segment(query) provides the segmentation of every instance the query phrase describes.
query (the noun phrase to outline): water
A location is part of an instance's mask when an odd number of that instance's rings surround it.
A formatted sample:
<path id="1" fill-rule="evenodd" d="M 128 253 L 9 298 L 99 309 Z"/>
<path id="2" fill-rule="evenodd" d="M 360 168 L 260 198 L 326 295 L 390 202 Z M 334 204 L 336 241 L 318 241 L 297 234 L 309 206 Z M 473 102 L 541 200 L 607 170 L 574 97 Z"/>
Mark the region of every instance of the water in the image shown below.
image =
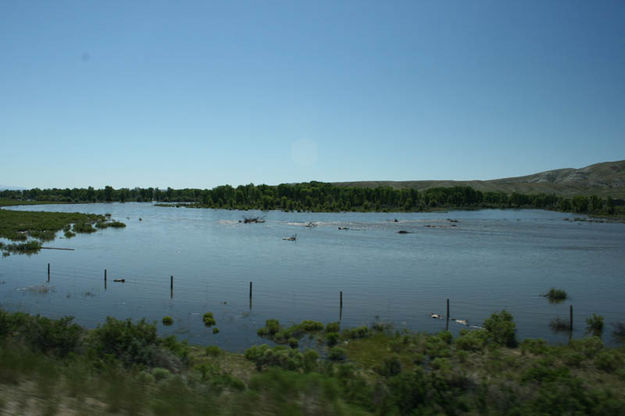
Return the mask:
<path id="1" fill-rule="evenodd" d="M 70 239 L 58 238 L 45 246 L 72 248 L 76 251 L 43 250 L 35 256 L 12 255 L 0 260 L 0 308 L 36 313 L 55 318 L 72 314 L 80 324 L 94 328 L 107 317 L 157 320 L 160 334 L 174 334 L 195 344 L 214 344 L 238 352 L 253 344 L 267 342 L 255 335 L 266 319 L 275 318 L 286 324 L 308 319 L 330 322 L 340 320 L 344 328 L 380 321 L 392 322 L 397 328 L 431 332 L 445 329 L 445 321 L 430 318 L 430 313 L 445 313 L 445 300 L 450 298 L 452 318 L 469 320 L 469 324 L 480 325 L 493 312 L 505 309 L 513 313 L 520 337 L 541 337 L 553 342 L 567 342 L 569 333 L 553 334 L 548 323 L 554 317 L 568 318 L 570 304 L 574 304 L 574 337 L 584 336 L 585 319 L 594 312 L 606 317 L 604 341 L 610 342 L 611 323 L 625 321 L 621 300 L 625 297 L 625 224 L 577 222 L 563 221 L 569 214 L 535 210 L 491 210 L 438 213 L 300 213 L 237 211 L 156 207 L 148 203 L 28 206 L 10 209 L 100 213 L 108 213 L 127 224 L 126 229 L 108 229 Z M 539 295 L 552 287 L 565 289 L 571 298 L 555 306 Z M 202 325 L 202 313 L 213 311 L 221 333 L 215 335 Z M 259 215 L 267 220 L 263 224 L 241 224 L 238 220 Z M 176 320 L 172 327 L 165 327 L 159 322 L 167 314 Z M 249 282 L 253 280 L 253 304 L 249 303 Z M 450 331 L 457 332 L 464 326 L 450 322 Z M 342 316 L 339 307 L 339 291 L 344 293 Z M 47 284 L 47 263 L 51 263 L 51 282 Z M 108 288 L 104 288 L 103 271 L 108 270 Z M 173 298 L 170 292 L 170 275 L 174 276 Z M 296 233 L 296 242 L 281 240 Z M 125 278 L 127 283 L 113 283 L 114 278 Z M 48 291 L 33 290 L 43 285 Z M 318 226 L 305 227 L 311 221 Z"/>

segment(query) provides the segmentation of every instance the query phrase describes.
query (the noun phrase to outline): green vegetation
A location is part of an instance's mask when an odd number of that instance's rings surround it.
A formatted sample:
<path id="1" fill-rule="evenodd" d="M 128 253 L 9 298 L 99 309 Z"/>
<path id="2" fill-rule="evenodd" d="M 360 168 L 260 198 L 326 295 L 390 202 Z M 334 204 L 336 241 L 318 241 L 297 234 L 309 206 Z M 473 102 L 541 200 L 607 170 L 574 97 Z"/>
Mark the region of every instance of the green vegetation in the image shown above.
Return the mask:
<path id="1" fill-rule="evenodd" d="M 119 227 L 125 224 L 117 222 L 107 222 L 105 216 L 93 214 L 48 212 L 15 211 L 0 209 L 0 238 L 5 238 L 14 241 L 21 241 L 25 243 L 17 244 L 0 244 L 0 249 L 3 253 L 32 254 L 37 253 L 42 247 L 41 242 L 54 240 L 57 232 L 63 230 L 66 239 L 73 237 L 78 233 L 88 233 L 95 232 L 94 224 L 99 228 L 107 228 L 99 225 Z"/>
<path id="2" fill-rule="evenodd" d="M 203 320 L 204 324 L 206 327 L 210 327 L 216 325 L 216 320 L 215 320 L 212 312 L 206 312 L 203 316 Z"/>
<path id="3" fill-rule="evenodd" d="M 400 332 L 381 324 L 340 332 L 331 324 L 320 330 L 308 320 L 296 325 L 318 341 L 316 349 L 301 350 L 297 347 L 258 345 L 250 347 L 244 354 L 229 353 L 215 346 L 193 347 L 172 337 L 158 338 L 154 324 L 109 318 L 95 330 L 86 331 L 68 318 L 57 320 L 0 310 L 0 411 L 21 414 L 65 414 L 68 408 L 78 414 L 179 415 L 260 415 L 264 414 L 295 415 L 319 414 L 332 415 L 471 415 L 475 414 L 548 415 L 576 414 L 593 415 L 619 415 L 625 413 L 625 348 L 608 348 L 596 337 L 573 340 L 567 345 L 550 346 L 544 340 L 526 339 L 516 347 L 514 320 L 504 311 L 494 314 L 484 324 L 484 329 L 465 330 L 457 337 L 446 331 L 436 334 Z M 338 345 L 328 348 L 325 337 L 339 335 Z M 264 327 L 276 330 L 275 320 Z"/>
<path id="4" fill-rule="evenodd" d="M 307 320 L 303 321 L 299 324 L 294 325 L 284 329 L 280 324 L 278 320 L 271 319 L 266 321 L 266 326 L 258 330 L 257 332 L 259 336 L 267 338 L 279 344 L 288 344 L 296 349 L 299 340 L 304 334 L 314 334 L 324 330 L 324 325 L 320 322 Z"/>
<path id="5" fill-rule="evenodd" d="M 558 303 L 563 301 L 567 299 L 567 295 L 566 291 L 558 289 L 552 288 L 547 292 L 543 296 L 548 298 L 550 302 L 554 303 Z"/>
<path id="6" fill-rule="evenodd" d="M 249 184 L 233 187 L 229 185 L 219 186 L 212 189 L 174 189 L 160 190 L 155 188 L 115 189 L 109 186 L 102 189 L 85 188 L 12 191 L 0 191 L 0 198 L 10 201 L 36 202 L 41 200 L 60 202 L 95 202 L 158 201 L 160 206 L 175 206 L 235 209 L 250 209 L 296 211 L 321 211 L 328 212 L 351 211 L 427 211 L 445 209 L 517 208 L 534 208 L 603 216 L 625 216 L 625 201 L 609 197 L 603 198 L 594 195 L 566 197 L 547 192 L 527 194 L 517 192 L 483 191 L 467 186 L 432 187 L 427 189 L 361 186 L 347 185 L 343 186 L 319 182 L 295 184 L 282 184 L 275 186 Z"/>
<path id="7" fill-rule="evenodd" d="M 586 319 L 587 327 L 586 332 L 595 336 L 601 336 L 604 326 L 604 320 L 603 316 L 598 315 L 594 313 L 590 317 Z"/>
<path id="8" fill-rule="evenodd" d="M 173 325 L 174 321 L 172 317 L 168 316 L 166 316 L 162 318 L 162 321 L 163 325 L 168 326 L 169 326 Z"/>

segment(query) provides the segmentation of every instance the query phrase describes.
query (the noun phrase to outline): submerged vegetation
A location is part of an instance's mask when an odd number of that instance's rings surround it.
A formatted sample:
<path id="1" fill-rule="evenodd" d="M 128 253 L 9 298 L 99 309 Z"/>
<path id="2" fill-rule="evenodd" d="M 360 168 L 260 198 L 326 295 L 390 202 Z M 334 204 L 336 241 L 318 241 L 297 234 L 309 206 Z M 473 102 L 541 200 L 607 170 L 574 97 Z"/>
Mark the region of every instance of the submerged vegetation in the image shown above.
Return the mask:
<path id="1" fill-rule="evenodd" d="M 116 227 L 124 227 L 124 223 L 107 221 L 107 217 L 101 215 L 76 213 L 17 211 L 0 209 L 0 237 L 21 243 L 0 244 L 0 250 L 4 253 L 23 253 L 30 254 L 37 253 L 42 247 L 42 242 L 54 240 L 57 232 L 62 230 L 66 238 L 70 238 L 79 233 L 91 233 L 96 231 L 95 224 L 97 228 Z"/>
<path id="2" fill-rule="evenodd" d="M 558 303 L 563 301 L 567 299 L 568 296 L 565 290 L 551 288 L 548 292 L 543 295 L 544 297 L 548 298 L 549 301 L 553 303 Z"/>
<path id="3" fill-rule="evenodd" d="M 87 188 L 10 191 L 0 191 L 0 199 L 12 201 L 95 202 L 125 202 L 129 201 L 146 202 L 151 201 L 175 203 L 158 205 L 236 209 L 249 209 L 297 211 L 321 211 L 328 212 L 351 211 L 401 211 L 414 212 L 441 209 L 520 208 L 534 208 L 604 216 L 625 215 L 625 201 L 609 197 L 603 198 L 596 196 L 577 196 L 570 198 L 546 193 L 530 194 L 479 191 L 467 186 L 439 187 L 419 191 L 415 189 L 399 189 L 388 186 L 371 187 L 341 186 L 319 182 L 283 184 L 275 186 L 249 184 L 233 187 L 229 185 L 219 186 L 212 189 L 187 189 L 127 188 L 115 189 L 109 186 L 102 189 Z"/>
<path id="4" fill-rule="evenodd" d="M 0 412 L 11 414 L 65 414 L 67 409 L 82 414 L 205 415 L 249 415 L 262 414 L 295 415 L 319 414 L 332 415 L 497 414 L 542 415 L 580 414 L 595 415 L 619 415 L 625 413 L 625 348 L 607 348 L 597 336 L 572 341 L 567 345 L 552 346 L 539 339 L 527 339 L 517 345 L 513 317 L 504 311 L 492 315 L 484 324 L 484 329 L 464 330 L 455 338 L 448 331 L 432 334 L 395 331 L 389 326 L 378 323 L 371 326 L 340 331 L 337 323 L 324 325 L 310 320 L 284 329 L 277 321 L 267 322 L 265 334 L 287 332 L 292 336 L 313 335 L 313 348 L 255 345 L 240 354 L 224 351 L 215 346 L 194 347 L 170 337 L 158 338 L 155 324 L 109 318 L 94 330 L 88 331 L 75 324 L 71 317 L 57 320 L 0 310 Z M 336 345 L 329 346 L 328 337 L 335 338 Z"/>

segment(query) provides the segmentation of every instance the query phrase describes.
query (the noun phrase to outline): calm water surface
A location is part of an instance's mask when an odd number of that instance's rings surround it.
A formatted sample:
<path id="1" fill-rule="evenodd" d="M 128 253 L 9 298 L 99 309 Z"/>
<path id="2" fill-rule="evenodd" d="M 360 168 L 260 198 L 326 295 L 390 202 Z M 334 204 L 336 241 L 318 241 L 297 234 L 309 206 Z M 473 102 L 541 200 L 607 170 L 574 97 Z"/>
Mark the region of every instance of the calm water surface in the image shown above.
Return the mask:
<path id="1" fill-rule="evenodd" d="M 585 319 L 594 312 L 606 317 L 605 342 L 610 342 L 611 323 L 625 320 L 622 301 L 625 297 L 625 224 L 571 222 L 562 220 L 571 214 L 534 210 L 508 210 L 456 211 L 444 213 L 299 213 L 239 211 L 156 207 L 148 203 L 108 204 L 27 206 L 10 209 L 98 213 L 108 213 L 127 224 L 126 229 L 109 229 L 67 240 L 61 237 L 45 246 L 71 248 L 75 251 L 42 250 L 37 256 L 12 255 L 0 260 L 0 307 L 53 317 L 73 315 L 80 324 L 93 328 L 109 316 L 157 321 L 162 335 L 174 334 L 195 344 L 216 344 L 236 352 L 263 341 L 255 335 L 266 319 L 275 318 L 286 324 L 311 319 L 328 322 L 341 320 L 343 327 L 368 324 L 376 320 L 391 322 L 398 328 L 432 332 L 445 328 L 445 321 L 430 319 L 430 313 L 445 313 L 445 299 L 450 298 L 452 318 L 469 320 L 469 324 L 480 325 L 493 312 L 506 308 L 515 316 L 519 337 L 542 337 L 554 342 L 566 342 L 569 334 L 553 334 L 548 323 L 554 317 L 568 318 L 569 304 L 574 304 L 575 337 L 584 336 Z M 552 287 L 565 288 L 571 299 L 555 306 L 539 295 Z M 212 310 L 221 332 L 216 335 L 203 326 L 201 315 Z M 260 224 L 241 224 L 240 219 L 260 214 L 267 222 Z M 163 327 L 160 321 L 167 314 L 176 320 L 172 327 Z M 249 303 L 249 282 L 253 280 L 253 304 Z M 451 322 L 449 329 L 456 333 L 463 326 Z M 103 269 L 108 269 L 108 286 L 104 288 Z M 47 284 L 47 263 L 51 263 L 51 281 Z M 339 306 L 339 291 L 344 297 L 342 315 Z M 46 294 L 34 289 L 43 285 L 50 289 Z M 170 275 L 174 275 L 174 292 L 170 293 Z M 297 233 L 296 242 L 281 240 Z M 114 278 L 126 278 L 126 283 L 113 283 Z M 311 221 L 316 227 L 304 227 Z"/>

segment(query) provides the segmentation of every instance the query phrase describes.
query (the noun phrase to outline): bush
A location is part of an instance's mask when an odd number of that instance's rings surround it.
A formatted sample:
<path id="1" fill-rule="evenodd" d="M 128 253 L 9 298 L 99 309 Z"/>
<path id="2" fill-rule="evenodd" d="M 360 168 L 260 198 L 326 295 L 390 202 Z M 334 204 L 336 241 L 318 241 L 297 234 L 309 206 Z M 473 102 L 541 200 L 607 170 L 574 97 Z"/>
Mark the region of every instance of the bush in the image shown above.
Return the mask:
<path id="1" fill-rule="evenodd" d="M 253 346 L 245 351 L 245 357 L 256 364 L 257 370 L 261 370 L 266 367 L 277 366 L 289 370 L 297 370 L 302 368 L 304 359 L 302 353 L 297 350 L 284 347 L 285 346 L 277 346 L 271 349 L 267 344 L 257 346 Z"/>
<path id="2" fill-rule="evenodd" d="M 216 357 L 222 354 L 224 352 L 217 346 L 207 346 L 205 350 L 206 354 L 210 356 Z"/>
<path id="3" fill-rule="evenodd" d="M 109 355 L 119 359 L 125 366 L 142 365 L 150 365 L 154 362 L 158 341 L 156 326 L 148 323 L 143 319 L 134 324 L 130 319 L 122 321 L 108 316 L 105 323 L 97 327 L 91 334 L 91 346 L 99 356 Z"/>
<path id="4" fill-rule="evenodd" d="M 614 350 L 605 350 L 598 353 L 595 359 L 595 363 L 596 367 L 606 372 L 613 372 L 625 365 L 625 358 L 621 352 Z"/>
<path id="5" fill-rule="evenodd" d="M 43 317 L 37 316 L 31 318 L 26 330 L 26 338 L 34 349 L 53 354 L 62 357 L 66 357 L 69 353 L 77 351 L 83 333 L 83 329 L 73 321 L 73 317 L 64 317 L 57 320 L 53 320 Z"/>
<path id="6" fill-rule="evenodd" d="M 339 347 L 334 347 L 329 350 L 328 355 L 328 359 L 332 361 L 344 361 L 346 357 L 346 353 L 345 350 Z"/>
<path id="7" fill-rule="evenodd" d="M 392 377 L 397 375 L 401 373 L 402 369 L 402 364 L 400 360 L 397 356 L 393 356 L 388 358 L 384 359 L 383 363 L 381 367 L 376 368 L 376 371 L 381 375 L 385 377 Z"/>
<path id="8" fill-rule="evenodd" d="M 593 313 L 592 316 L 586 319 L 587 327 L 586 332 L 593 335 L 597 336 L 601 336 L 603 331 L 604 323 L 604 318 L 596 313 Z"/>
<path id="9" fill-rule="evenodd" d="M 265 327 L 261 328 L 257 331 L 257 334 L 264 337 L 276 335 L 275 334 L 280 331 L 280 324 L 278 320 L 274 319 L 268 319 L 270 320 L 266 320 L 266 324 Z"/>
<path id="10" fill-rule="evenodd" d="M 214 334 L 218 334 L 220 332 L 219 328 L 215 327 L 212 329 L 212 333 Z"/>
<path id="11" fill-rule="evenodd" d="M 547 353 L 548 347 L 546 341 L 542 339 L 524 339 L 520 345 L 522 354 L 530 353 L 536 355 L 541 355 Z"/>
<path id="12" fill-rule="evenodd" d="M 166 316 L 162 318 L 162 321 L 163 325 L 167 326 L 171 326 L 174 322 L 173 318 L 169 316 Z"/>
<path id="13" fill-rule="evenodd" d="M 462 329 L 460 332 L 460 337 L 456 338 L 455 343 L 457 349 L 465 351 L 481 351 L 487 343 L 488 337 L 488 332 L 485 330 L 470 330 Z"/>
<path id="14" fill-rule="evenodd" d="M 214 325 L 216 325 L 216 320 L 215 320 L 212 312 L 206 312 L 203 316 L 203 320 L 204 324 L 206 327 L 210 327 Z"/>
<path id="15" fill-rule="evenodd" d="M 96 231 L 96 230 L 92 225 L 91 223 L 83 222 L 79 222 L 74 224 L 73 229 L 75 233 L 92 233 Z"/>
<path id="16" fill-rule="evenodd" d="M 488 333 L 489 340 L 498 345 L 504 345 L 510 347 L 514 347 L 517 345 L 516 334 L 516 327 L 511 314 L 504 310 L 502 310 L 499 314 L 495 313 L 484 322 L 484 327 Z"/>
<path id="17" fill-rule="evenodd" d="M 560 317 L 556 317 L 550 321 L 550 328 L 556 332 L 567 331 L 571 330 L 569 321 L 561 318 Z"/>
<path id="18" fill-rule="evenodd" d="M 331 322 L 326 325 L 325 332 L 328 333 L 338 333 L 340 330 L 340 323 L 338 322 Z"/>
<path id="19" fill-rule="evenodd" d="M 369 336 L 369 328 L 366 326 L 360 326 L 362 327 L 358 327 L 350 329 L 343 330 L 343 336 L 348 339 L 355 339 L 364 338 L 368 336 Z"/>
<path id="20" fill-rule="evenodd" d="M 564 290 L 552 288 L 547 292 L 543 296 L 548 298 L 550 302 L 555 303 L 561 302 L 567 299 L 567 294 Z"/>

